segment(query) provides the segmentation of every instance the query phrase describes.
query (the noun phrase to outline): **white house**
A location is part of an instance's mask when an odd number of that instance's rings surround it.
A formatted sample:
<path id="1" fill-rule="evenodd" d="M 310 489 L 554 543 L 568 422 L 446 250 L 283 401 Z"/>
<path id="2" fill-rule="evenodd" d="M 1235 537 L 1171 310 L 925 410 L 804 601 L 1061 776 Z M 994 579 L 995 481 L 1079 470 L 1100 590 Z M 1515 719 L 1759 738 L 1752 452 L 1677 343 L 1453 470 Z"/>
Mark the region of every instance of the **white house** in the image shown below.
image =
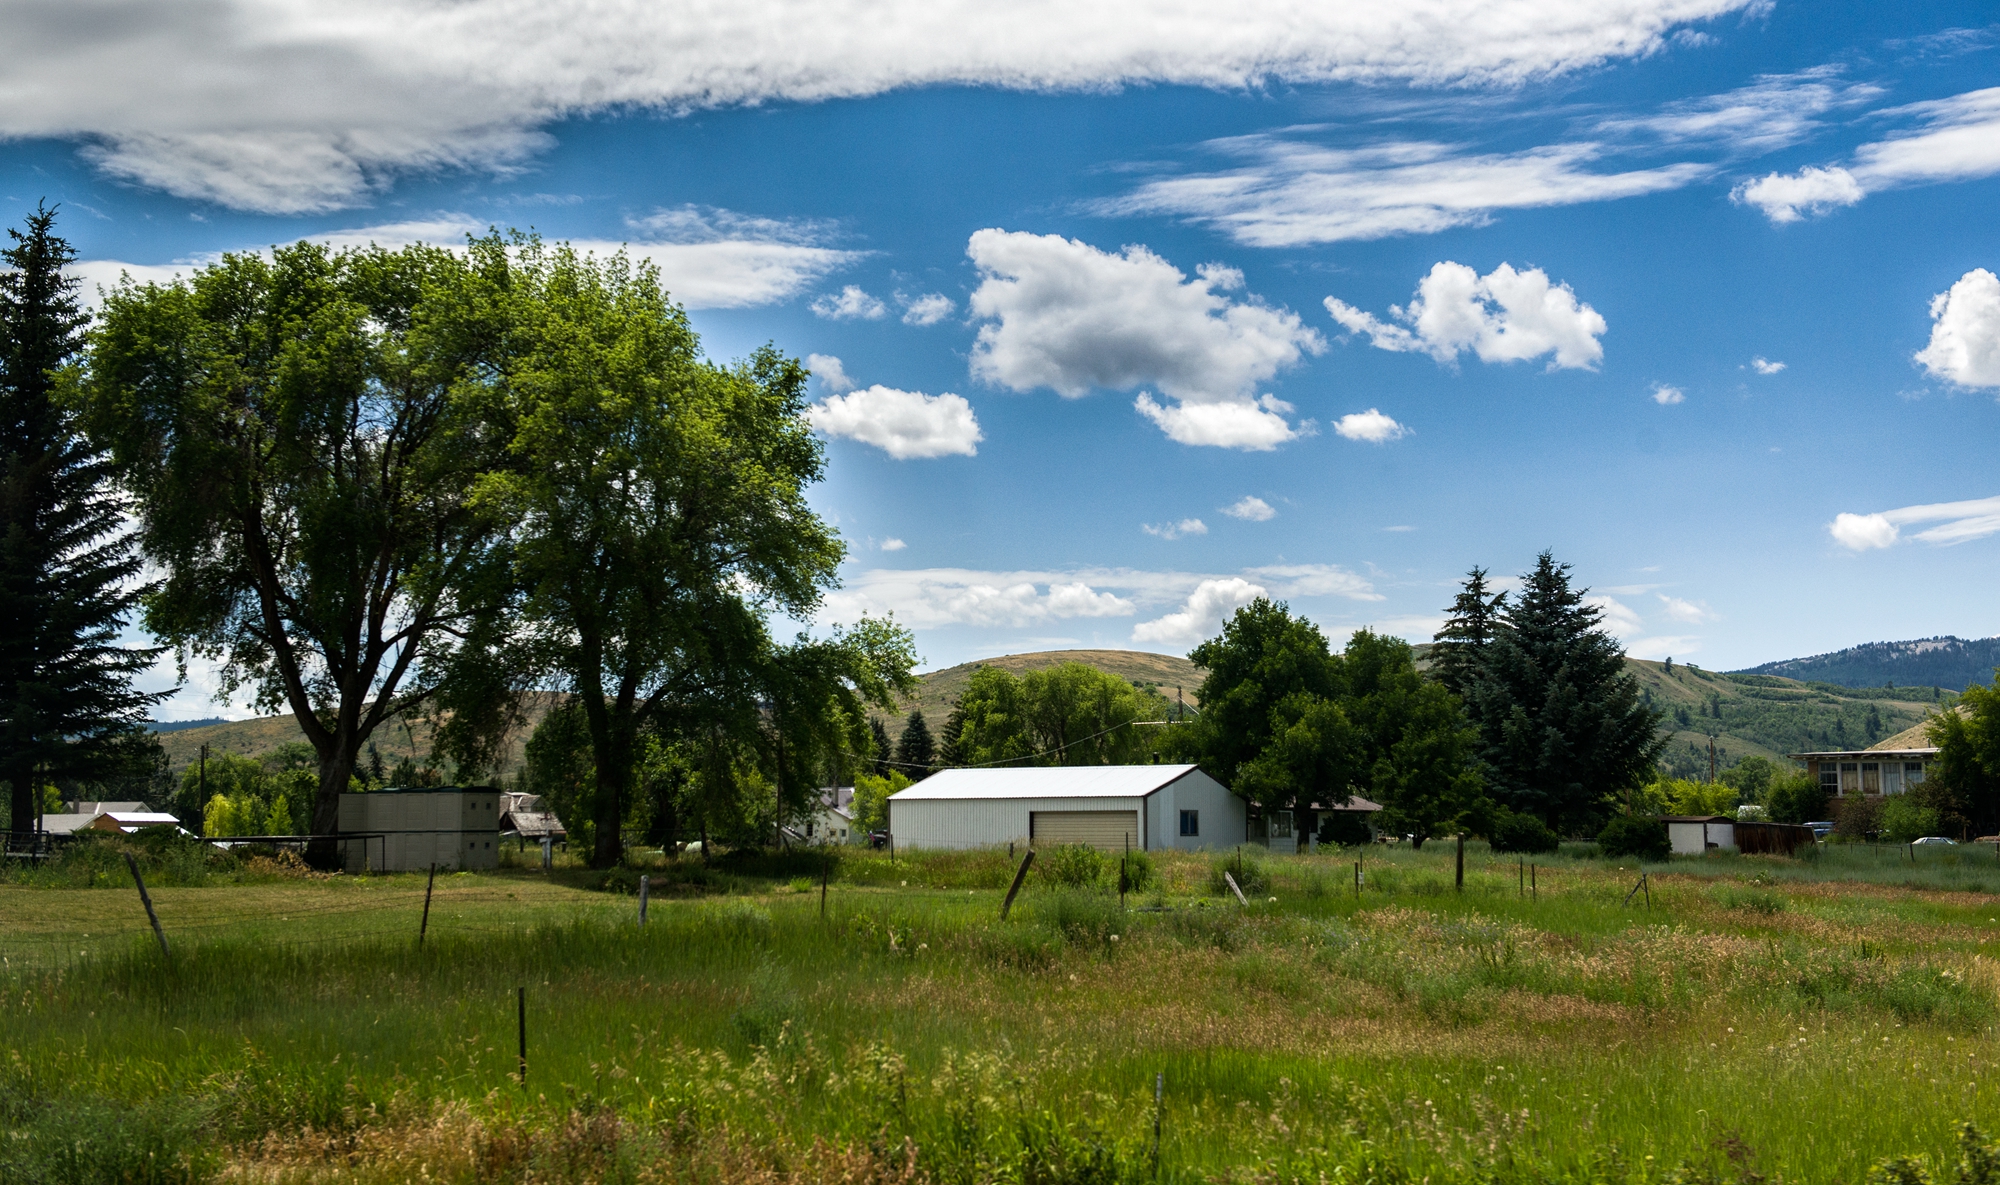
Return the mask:
<path id="1" fill-rule="evenodd" d="M 854 786 L 821 787 L 816 808 L 800 825 L 799 837 L 805 842 L 816 844 L 849 844 L 862 842 L 865 838 L 857 825 L 853 808 Z"/>
<path id="2" fill-rule="evenodd" d="M 913 848 L 970 848 L 998 846 L 1015 842 L 1042 846 L 1083 842 L 1110 852 L 1129 846 L 1141 850 L 1217 848 L 1246 842 L 1247 813 L 1244 802 L 1194 765 L 1132 765 L 944 770 L 889 798 L 889 828 L 895 846 Z"/>

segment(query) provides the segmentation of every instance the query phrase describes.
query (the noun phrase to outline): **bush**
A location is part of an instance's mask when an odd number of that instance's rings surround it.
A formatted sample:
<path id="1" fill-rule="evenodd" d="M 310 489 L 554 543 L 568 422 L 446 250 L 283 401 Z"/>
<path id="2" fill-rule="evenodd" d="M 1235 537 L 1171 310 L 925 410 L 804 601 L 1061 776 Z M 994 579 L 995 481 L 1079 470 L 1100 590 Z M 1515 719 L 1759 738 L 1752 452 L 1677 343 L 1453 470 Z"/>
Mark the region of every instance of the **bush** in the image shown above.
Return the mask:
<path id="1" fill-rule="evenodd" d="M 1656 816 L 1631 815 L 1613 818 L 1600 833 L 1597 842 L 1604 855 L 1614 857 L 1637 857 L 1643 860 L 1663 861 L 1670 855 L 1671 847 L 1666 825 Z"/>
<path id="2" fill-rule="evenodd" d="M 1814 776 L 1801 772 L 1772 779 L 1765 792 L 1764 802 L 1771 820 L 1782 823 L 1799 824 L 1827 819 L 1827 797 L 1823 788 Z"/>
<path id="3" fill-rule="evenodd" d="M 1560 837 L 1537 817 L 1531 814 L 1513 812 L 1501 808 L 1489 829 L 1489 841 L 1493 851 L 1535 854 L 1553 852 L 1560 846 Z"/>
<path id="4" fill-rule="evenodd" d="M 1319 835 L 1320 843 L 1348 847 L 1360 846 L 1372 842 L 1373 834 L 1366 816 L 1359 812 L 1349 811 L 1335 811 L 1322 814 Z"/>
<path id="5" fill-rule="evenodd" d="M 1882 808 L 1879 800 L 1871 799 L 1859 794 L 1844 795 L 1836 802 L 1833 814 L 1836 835 L 1843 840 L 1854 841 L 1865 840 L 1880 830 Z"/>
<path id="6" fill-rule="evenodd" d="M 1264 893 L 1270 886 L 1270 877 L 1262 863 L 1246 850 L 1239 848 L 1212 863 L 1207 889 L 1211 895 L 1233 897 L 1224 878 L 1225 872 L 1234 877 L 1242 892 L 1247 895 Z"/>
<path id="7" fill-rule="evenodd" d="M 1937 834 L 1940 826 L 1939 811 L 1922 805 L 1912 794 L 1891 796 L 1882 806 L 1879 816 L 1879 826 L 1885 838 L 1894 843 L 1907 843 L 1922 837 Z"/>
<path id="8" fill-rule="evenodd" d="M 1138 892 L 1155 885 L 1158 880 L 1156 867 L 1151 856 L 1144 851 L 1136 850 L 1121 855 L 1119 867 L 1123 892 Z"/>
<path id="9" fill-rule="evenodd" d="M 1093 847 L 1082 844 L 1062 844 L 1037 855 L 1037 870 L 1044 879 L 1055 885 L 1070 888 L 1086 888 L 1096 883 L 1103 874 L 1106 859 Z"/>

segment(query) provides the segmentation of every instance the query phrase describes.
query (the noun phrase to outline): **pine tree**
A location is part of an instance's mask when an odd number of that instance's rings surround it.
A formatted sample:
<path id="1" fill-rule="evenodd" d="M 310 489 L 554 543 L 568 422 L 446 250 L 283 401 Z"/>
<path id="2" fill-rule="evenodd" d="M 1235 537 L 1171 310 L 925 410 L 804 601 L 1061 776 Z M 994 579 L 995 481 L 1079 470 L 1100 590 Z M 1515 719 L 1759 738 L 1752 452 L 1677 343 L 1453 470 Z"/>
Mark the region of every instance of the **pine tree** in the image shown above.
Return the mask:
<path id="1" fill-rule="evenodd" d="M 1510 809 L 1535 815 L 1561 834 L 1594 832 L 1615 798 L 1648 776 L 1666 742 L 1659 730 L 1660 714 L 1643 703 L 1637 681 L 1624 669 L 1622 647 L 1600 628 L 1600 611 L 1586 602 L 1586 591 L 1570 587 L 1569 568 L 1544 551 L 1503 616 L 1465 697 L 1467 712 L 1481 732 L 1491 794 Z"/>
<path id="2" fill-rule="evenodd" d="M 871 717 L 869 722 L 873 749 L 873 765 L 872 772 L 875 777 L 885 778 L 893 767 L 891 763 L 894 751 L 892 743 L 885 726 L 879 717 Z"/>
<path id="3" fill-rule="evenodd" d="M 962 701 L 955 701 L 943 729 L 943 737 L 938 746 L 938 763 L 945 768 L 953 768 L 966 764 L 962 741 L 967 714 Z"/>
<path id="4" fill-rule="evenodd" d="M 936 755 L 933 739 L 921 711 L 913 710 L 909 715 L 897 746 L 896 757 L 899 771 L 913 780 L 920 780 L 931 772 Z"/>
<path id="5" fill-rule="evenodd" d="M 1434 646 L 1430 656 L 1430 674 L 1455 693 L 1463 696 L 1467 686 L 1478 674 L 1485 652 L 1500 627 L 1500 621 L 1506 610 L 1506 593 L 1488 594 L 1487 571 L 1475 565 L 1468 573 L 1466 580 L 1450 609 L 1446 622 L 1434 637 Z"/>
<path id="6" fill-rule="evenodd" d="M 134 583 L 142 568 L 124 528 L 124 502 L 114 491 L 112 466 L 85 438 L 55 391 L 58 373 L 81 352 L 86 318 L 73 294 L 79 282 L 62 271 L 76 256 L 67 242 L 52 232 L 56 212 L 43 205 L 26 219 L 26 232 L 9 228 L 12 245 L 0 253 L 0 480 L 0 777 L 10 784 L 11 829 L 18 837 L 33 830 L 36 813 L 34 787 L 44 780 L 102 781 L 143 768 L 154 745 L 144 726 L 146 711 L 168 693 L 140 694 L 130 682 L 160 651 L 119 647 L 116 638 L 143 591 Z"/>

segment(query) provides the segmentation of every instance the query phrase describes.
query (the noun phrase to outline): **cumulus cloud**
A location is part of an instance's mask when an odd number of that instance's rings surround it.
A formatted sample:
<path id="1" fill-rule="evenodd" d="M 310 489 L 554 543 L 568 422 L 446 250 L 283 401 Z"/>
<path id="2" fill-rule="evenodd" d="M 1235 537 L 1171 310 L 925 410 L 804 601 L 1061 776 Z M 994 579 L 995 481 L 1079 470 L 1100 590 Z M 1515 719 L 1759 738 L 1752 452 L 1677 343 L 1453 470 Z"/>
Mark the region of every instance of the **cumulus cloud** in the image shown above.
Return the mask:
<path id="1" fill-rule="evenodd" d="M 1736 203 L 1756 206 L 1774 224 L 1783 224 L 1798 221 L 1809 215 L 1819 215 L 1838 207 L 1855 204 L 1865 196 L 1860 182 L 1845 168 L 1808 166 L 1791 175 L 1776 173 L 1741 183 L 1732 190 L 1731 197 Z"/>
<path id="2" fill-rule="evenodd" d="M 2000 533 L 2000 496 L 1955 502 L 1919 505 L 1869 514 L 1840 513 L 1827 528 L 1837 543 L 1854 551 L 1887 548 L 1901 540 L 1901 528 L 1918 523 L 1935 522 L 1940 523 L 1913 535 L 1918 540 L 1936 545 L 1956 545 Z"/>
<path id="3" fill-rule="evenodd" d="M 1186 518 L 1177 522 L 1158 524 L 1142 524 L 1141 530 L 1149 535 L 1170 541 L 1188 535 L 1204 535 L 1208 533 L 1208 529 L 1204 522 L 1197 518 Z"/>
<path id="4" fill-rule="evenodd" d="M 1806 167 L 1793 174 L 1774 173 L 1739 185 L 1732 194 L 1737 201 L 1757 206 L 1775 223 L 1784 223 L 1856 203 L 1869 193 L 1902 186 L 1971 180 L 2000 174 L 2000 86 L 1880 112 L 1884 118 L 1906 117 L 1914 121 L 1913 128 L 1858 148 L 1847 166 Z"/>
<path id="5" fill-rule="evenodd" d="M 1680 188 L 1710 176 L 1713 167 L 1689 162 L 1628 172 L 1599 172 L 1587 167 L 1603 153 L 1602 145 L 1587 143 L 1548 146 L 1510 153 L 1470 154 L 1457 145 L 1411 140 L 1358 148 L 1330 148 L 1279 135 L 1259 134 L 1212 141 L 1203 147 L 1247 162 L 1233 169 L 1152 180 L 1127 195 L 1097 203 L 1098 211 L 1112 215 L 1172 215 L 1214 226 L 1248 246 L 1279 247 L 1376 238 L 1487 224 L 1496 210 L 1546 207 L 1616 199 Z"/>
<path id="6" fill-rule="evenodd" d="M 1685 401 L 1685 392 L 1679 388 L 1663 383 L 1657 383 L 1652 386 L 1651 397 L 1656 403 L 1663 406 L 1670 406 L 1679 404 Z"/>
<path id="7" fill-rule="evenodd" d="M 1201 581 L 1180 610 L 1134 626 L 1132 637 L 1134 642 L 1189 648 L 1220 632 L 1223 623 L 1238 609 L 1267 594 L 1264 588 L 1240 577 Z"/>
<path id="8" fill-rule="evenodd" d="M 1294 424 L 1284 418 L 1296 409 L 1292 405 L 1267 394 L 1261 398 L 1163 405 L 1144 392 L 1135 401 L 1135 409 L 1162 429 L 1171 440 L 1188 445 L 1232 448 L 1247 451 L 1269 451 L 1281 444 L 1311 434 L 1314 425 L 1309 421 Z"/>
<path id="9" fill-rule="evenodd" d="M 1409 429 L 1374 407 L 1364 412 L 1351 413 L 1342 417 L 1333 424 L 1333 430 L 1344 439 L 1380 444 L 1399 439 L 1409 434 Z"/>
<path id="10" fill-rule="evenodd" d="M 1519 272 L 1505 262 L 1483 278 L 1469 266 L 1442 260 L 1421 281 L 1409 307 L 1391 306 L 1392 324 L 1330 296 L 1324 302 L 1333 319 L 1350 332 L 1366 334 L 1378 349 L 1428 353 L 1441 363 L 1453 363 L 1460 352 L 1470 350 L 1485 362 L 1513 362 L 1551 355 L 1550 368 L 1594 368 L 1604 353 L 1599 339 L 1606 331 L 1605 319 L 1589 305 L 1580 303 L 1567 284 L 1553 284 L 1539 267 Z"/>
<path id="11" fill-rule="evenodd" d="M 900 538 L 893 537 L 883 540 L 878 549 L 885 552 L 894 552 L 904 550 L 907 546 L 906 542 Z"/>
<path id="12" fill-rule="evenodd" d="M 1786 369 L 1787 364 L 1781 361 L 1770 361 L 1759 355 L 1752 358 L 1751 366 L 1758 374 L 1768 376 L 1777 374 Z"/>
<path id="13" fill-rule="evenodd" d="M 896 459 L 929 458 L 951 455 L 976 456 L 976 444 L 984 438 L 969 402 L 955 393 L 932 395 L 877 385 L 845 394 L 833 395 L 807 409 L 808 420 L 815 428 L 832 436 L 854 439 L 883 449 Z"/>
<path id="14" fill-rule="evenodd" d="M 813 301 L 809 307 L 816 316 L 833 320 L 878 320 L 886 315 L 888 309 L 882 301 L 867 293 L 860 286 L 849 284 L 836 294 L 824 294 Z"/>
<path id="15" fill-rule="evenodd" d="M 1930 374 L 1963 387 L 2000 388 L 2000 277 L 1983 268 L 1967 272 L 1946 292 L 1934 297 L 1929 310 L 1934 323 L 1929 343 L 1913 357 Z"/>
<path id="16" fill-rule="evenodd" d="M 840 357 L 815 353 L 807 355 L 807 366 L 814 376 L 832 392 L 841 393 L 853 390 L 858 384 L 846 374 Z"/>
<path id="17" fill-rule="evenodd" d="M 606 257 L 621 251 L 636 260 L 649 260 L 658 268 L 663 288 L 677 301 L 691 309 L 754 307 L 790 300 L 827 275 L 860 260 L 866 254 L 823 245 L 834 229 L 824 222 L 774 219 L 717 208 L 687 206 L 629 220 L 630 240 L 570 240 L 570 245 L 580 252 Z M 488 224 L 463 214 L 443 214 L 432 217 L 342 229 L 308 237 L 338 249 L 375 244 L 392 249 L 418 242 L 441 246 L 462 246 L 466 235 L 484 233 Z M 164 265 L 141 265 L 109 260 L 86 261 L 78 265 L 87 297 L 95 298 L 97 286 L 114 287 L 122 271 L 141 283 L 168 280 L 216 259 L 218 255 Z"/>
<path id="18" fill-rule="evenodd" d="M 1338 596 L 1350 600 L 1375 602 L 1383 600 L 1366 579 L 1335 565 L 1304 564 L 1251 569 L 1235 574 L 1096 568 L 1063 572 L 948 569 L 873 569 L 853 576 L 827 598 L 825 619 L 837 622 L 852 621 L 865 614 L 893 614 L 898 621 L 917 629 L 952 625 L 1021 626 L 1075 618 L 1133 616 L 1145 611 L 1184 612 L 1204 596 L 1203 586 L 1227 587 L 1252 586 L 1282 597 Z M 1202 620 L 1219 620 L 1211 610 L 1203 612 Z"/>
<path id="19" fill-rule="evenodd" d="M 1193 279 L 1140 244 L 1113 253 L 1061 236 L 987 229 L 972 234 L 966 251 L 983 277 L 968 303 L 973 317 L 981 322 L 970 365 L 976 377 L 1020 392 L 1046 386 L 1066 398 L 1080 398 L 1095 388 L 1127 390 L 1150 383 L 1175 402 L 1167 405 L 1142 392 L 1134 407 L 1179 443 L 1265 451 L 1306 431 L 1284 418 L 1293 408 L 1254 387 L 1325 347 L 1324 339 L 1290 310 L 1272 307 L 1254 296 L 1232 297 L 1245 284 L 1241 271 L 1218 264 L 1202 265 Z"/>
<path id="20" fill-rule="evenodd" d="M 1260 522 L 1269 521 L 1277 515 L 1275 509 L 1259 497 L 1246 495 L 1245 497 L 1227 507 L 1222 509 L 1222 513 L 1241 520 Z"/>
<path id="21" fill-rule="evenodd" d="M 449 4 L 364 0 L 328 7 L 269 0 L 204 0 L 176 6 L 170 19 L 142 0 L 103 0 L 82 20 L 65 0 L 24 0 L 9 7 L 10 52 L 0 64 L 0 136 L 72 138 L 107 173 L 180 195 L 252 210 L 296 213 L 361 204 L 407 170 L 518 168 L 552 142 L 543 125 L 597 111 L 641 109 L 673 114 L 701 108 L 865 96 L 912 86 L 962 85 L 1095 92 L 1122 85 L 1165 84 L 1241 89 L 1269 82 L 1380 81 L 1511 84 L 1656 52 L 1692 23 L 1756 7 L 1760 0 L 1615 0 L 1589 5 L 1552 5 L 1543 0 L 1414 0 L 1393 6 L 1299 5 L 1288 0 L 1249 0 L 1226 8 L 1125 3 L 1041 6 L 1028 19 L 1018 7 L 957 0 L 753 0 L 729 5 L 667 6 L 635 0 L 465 0 Z"/>
<path id="22" fill-rule="evenodd" d="M 898 294 L 900 302 L 904 305 L 905 310 L 901 319 L 905 324 L 921 327 L 931 326 L 952 315 L 957 307 L 954 301 L 940 293 L 929 293 L 905 300 Z"/>

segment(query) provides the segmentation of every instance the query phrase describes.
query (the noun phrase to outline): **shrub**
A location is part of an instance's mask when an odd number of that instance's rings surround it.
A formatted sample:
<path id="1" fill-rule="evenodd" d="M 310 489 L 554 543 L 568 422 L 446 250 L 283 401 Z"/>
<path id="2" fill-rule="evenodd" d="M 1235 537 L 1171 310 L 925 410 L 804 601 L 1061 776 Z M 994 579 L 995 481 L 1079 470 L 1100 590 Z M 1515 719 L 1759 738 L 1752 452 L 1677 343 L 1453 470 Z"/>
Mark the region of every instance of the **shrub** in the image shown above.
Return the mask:
<path id="1" fill-rule="evenodd" d="M 1833 816 L 1837 836 L 1845 840 L 1854 841 L 1865 840 L 1881 828 L 1881 806 L 1879 800 L 1870 799 L 1860 794 L 1849 794 L 1841 797 L 1836 804 Z"/>
<path id="2" fill-rule="evenodd" d="M 1913 795 L 1905 794 L 1890 797 L 1882 806 L 1879 816 L 1879 826 L 1885 838 L 1894 843 L 1908 843 L 1916 839 L 1937 833 L 1940 825 L 1939 811 L 1922 805 Z"/>
<path id="3" fill-rule="evenodd" d="M 1082 844 L 1062 844 L 1037 855 L 1037 870 L 1044 879 L 1055 885 L 1070 888 L 1084 888 L 1095 884 L 1104 872 L 1105 858 L 1093 847 Z"/>
<path id="4" fill-rule="evenodd" d="M 1489 830 L 1489 841 L 1494 851 L 1536 854 L 1557 851 L 1561 838 L 1539 818 L 1531 814 L 1513 812 L 1501 808 Z"/>
<path id="5" fill-rule="evenodd" d="M 1121 855 L 1119 868 L 1122 891 L 1139 892 L 1158 883 L 1157 869 L 1151 856 L 1144 851 L 1136 850 Z"/>
<path id="6" fill-rule="evenodd" d="M 1801 772 L 1775 778 L 1766 789 L 1764 803 L 1772 820 L 1782 823 L 1798 824 L 1826 819 L 1827 797 L 1822 785 L 1811 775 Z"/>
<path id="7" fill-rule="evenodd" d="M 1333 844 L 1344 847 L 1360 846 L 1371 842 L 1373 837 L 1369 824 L 1365 816 L 1358 812 L 1348 811 L 1340 811 L 1323 814 L 1319 837 L 1321 844 Z"/>
<path id="8" fill-rule="evenodd" d="M 1614 817 L 1599 834 L 1597 842 L 1604 855 L 1614 857 L 1634 856 L 1644 860 L 1661 861 L 1669 857 L 1671 846 L 1666 826 L 1658 817 L 1638 815 Z"/>
<path id="9" fill-rule="evenodd" d="M 1225 873 L 1232 875 L 1245 895 L 1264 893 L 1270 886 L 1269 874 L 1260 861 L 1244 849 L 1239 848 L 1212 863 L 1208 883 L 1209 894 L 1217 896 L 1232 896 L 1224 878 Z"/>

